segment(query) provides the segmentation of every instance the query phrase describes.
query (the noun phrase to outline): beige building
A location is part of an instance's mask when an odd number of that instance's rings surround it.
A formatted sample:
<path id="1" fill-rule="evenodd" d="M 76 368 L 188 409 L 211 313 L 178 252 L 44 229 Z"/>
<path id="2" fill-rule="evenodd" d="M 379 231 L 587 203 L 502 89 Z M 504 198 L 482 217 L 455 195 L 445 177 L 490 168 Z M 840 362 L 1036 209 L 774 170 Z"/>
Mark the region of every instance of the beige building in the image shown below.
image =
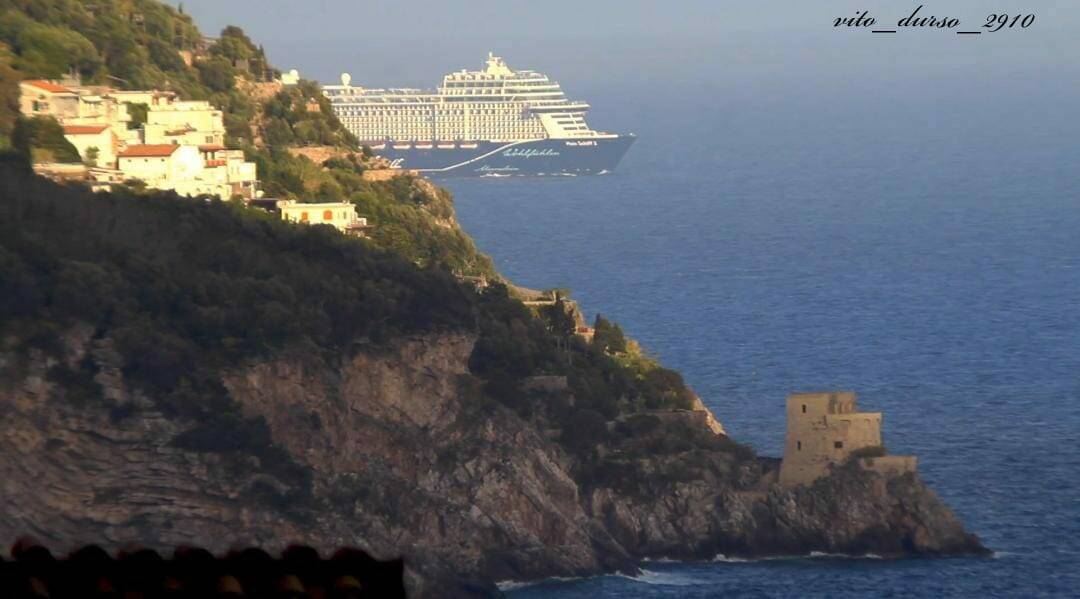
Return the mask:
<path id="1" fill-rule="evenodd" d="M 118 137 L 123 143 L 132 144 L 148 143 L 144 139 L 144 132 L 140 126 L 132 128 L 131 124 L 133 120 L 132 105 L 145 105 L 148 111 L 158 107 L 169 105 L 176 101 L 176 93 L 171 91 L 151 90 L 109 90 L 105 96 L 116 102 L 117 108 L 116 117 L 110 124 Z"/>
<path id="2" fill-rule="evenodd" d="M 39 80 L 25 80 L 20 82 L 20 110 L 21 114 L 28 117 L 39 116 L 53 116 L 63 123 L 66 118 L 78 117 L 79 113 L 79 94 L 73 90 L 61 85 L 49 81 Z"/>
<path id="3" fill-rule="evenodd" d="M 41 80 L 25 80 L 20 83 L 20 112 L 26 116 L 52 116 L 65 125 L 93 125 L 104 124 L 112 126 L 127 119 L 126 105 L 122 104 L 110 94 L 108 88 L 86 88 L 65 86 L 54 82 Z"/>
<path id="4" fill-rule="evenodd" d="M 353 204 L 346 202 L 318 203 L 299 203 L 293 200 L 281 200 L 276 203 L 276 209 L 284 220 L 296 223 L 307 224 L 325 224 L 330 225 L 347 234 L 359 236 L 364 236 L 369 228 L 366 218 L 359 217 Z"/>
<path id="5" fill-rule="evenodd" d="M 828 473 L 830 466 L 843 463 L 859 450 L 882 448 L 881 425 L 882 415 L 878 412 L 858 412 L 855 393 L 851 392 L 791 394 L 787 400 L 787 429 L 784 454 L 778 481 L 784 485 L 806 484 Z M 915 471 L 917 458 L 900 456 L 881 456 L 861 459 L 864 467 L 883 472 L 898 472 Z"/>
<path id="6" fill-rule="evenodd" d="M 112 129 L 106 124 L 97 124 L 93 125 L 63 125 L 64 137 L 74 145 L 84 162 L 92 163 L 92 166 L 103 166 L 110 167 L 115 166 L 118 141 Z M 91 161 L 92 149 L 96 149 L 96 157 Z"/>
<path id="7" fill-rule="evenodd" d="M 228 187 L 228 193 L 224 198 L 238 196 L 244 199 L 253 199 L 259 197 L 261 193 L 258 189 L 257 168 L 255 163 L 246 161 L 242 150 L 230 150 L 218 145 L 203 145 L 198 148 L 204 160 L 204 173 L 203 178 L 223 184 Z"/>
<path id="8" fill-rule="evenodd" d="M 153 90 L 113 90 L 108 93 L 108 96 L 113 98 L 122 104 L 145 104 L 148 108 L 152 108 L 169 105 L 176 101 L 176 93 L 171 91 Z"/>
<path id="9" fill-rule="evenodd" d="M 199 146 L 204 145 L 225 145 L 225 130 L 222 111 L 204 101 L 175 101 L 173 102 L 149 107 L 147 119 L 143 132 L 143 143 L 151 145 L 162 144 L 173 144 Z"/>
<path id="10" fill-rule="evenodd" d="M 28 80 L 20 82 L 20 112 L 26 116 L 51 116 L 64 126 L 79 126 L 108 125 L 113 132 L 119 144 L 140 143 L 142 130 L 128 128 L 132 119 L 129 109 L 130 104 L 141 103 L 155 105 L 169 102 L 176 95 L 172 92 L 144 91 L 119 91 L 104 87 L 67 86 L 55 82 L 39 80 Z"/>

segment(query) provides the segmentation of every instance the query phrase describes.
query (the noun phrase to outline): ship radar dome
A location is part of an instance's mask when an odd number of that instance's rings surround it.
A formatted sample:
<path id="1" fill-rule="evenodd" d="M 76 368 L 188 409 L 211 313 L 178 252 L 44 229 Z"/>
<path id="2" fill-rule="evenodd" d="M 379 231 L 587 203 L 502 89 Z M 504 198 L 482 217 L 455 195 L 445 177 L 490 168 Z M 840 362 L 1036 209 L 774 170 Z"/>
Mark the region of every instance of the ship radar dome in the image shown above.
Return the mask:
<path id="1" fill-rule="evenodd" d="M 300 80 L 300 75 L 298 70 L 294 68 L 286 73 L 282 73 L 280 77 L 280 81 L 285 85 L 297 85 Z"/>
<path id="2" fill-rule="evenodd" d="M 347 87 L 350 85 L 351 79 L 351 75 L 347 73 L 342 73 L 341 77 L 340 78 L 342 85 Z"/>

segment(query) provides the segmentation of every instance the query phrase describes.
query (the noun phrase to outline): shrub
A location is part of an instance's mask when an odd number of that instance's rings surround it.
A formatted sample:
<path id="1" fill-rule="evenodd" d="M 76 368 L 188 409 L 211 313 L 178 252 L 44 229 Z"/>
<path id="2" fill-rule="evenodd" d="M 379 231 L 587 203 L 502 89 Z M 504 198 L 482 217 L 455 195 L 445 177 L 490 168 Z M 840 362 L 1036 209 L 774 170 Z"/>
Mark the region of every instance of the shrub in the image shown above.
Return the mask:
<path id="1" fill-rule="evenodd" d="M 93 379 L 97 371 L 89 357 L 74 369 L 63 363 L 58 364 L 49 369 L 46 378 L 57 385 L 57 395 L 63 400 L 78 406 L 82 406 L 105 403 L 103 388 Z"/>
<path id="2" fill-rule="evenodd" d="M 876 446 L 868 446 L 853 450 L 849 456 L 849 459 L 853 460 L 865 458 L 873 458 L 887 456 L 887 451 L 885 447 L 881 445 Z"/>
<path id="3" fill-rule="evenodd" d="M 36 116 L 31 118 L 20 117 L 16 120 L 12 135 L 12 146 L 26 156 L 35 156 L 40 157 L 34 162 L 61 162 L 70 163 L 81 162 L 80 155 L 74 146 L 64 137 L 63 128 L 53 117 Z"/>
<path id="4" fill-rule="evenodd" d="M 568 450 L 579 455 L 588 453 L 607 438 L 607 422 L 605 417 L 597 411 L 589 409 L 583 409 L 574 412 L 561 432 L 560 441 Z"/>

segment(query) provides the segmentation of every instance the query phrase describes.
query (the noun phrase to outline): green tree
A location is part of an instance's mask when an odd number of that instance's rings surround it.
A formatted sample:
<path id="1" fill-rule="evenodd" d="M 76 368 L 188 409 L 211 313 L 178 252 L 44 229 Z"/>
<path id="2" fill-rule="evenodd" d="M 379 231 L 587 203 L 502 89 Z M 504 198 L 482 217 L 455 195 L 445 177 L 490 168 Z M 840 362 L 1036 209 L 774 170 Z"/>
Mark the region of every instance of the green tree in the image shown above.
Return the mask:
<path id="1" fill-rule="evenodd" d="M 128 129 L 138 129 L 144 125 L 147 121 L 149 108 L 145 103 L 134 103 L 126 105 L 128 112 L 131 118 L 127 126 Z"/>
<path id="2" fill-rule="evenodd" d="M 201 61 L 197 65 L 200 79 L 212 92 L 227 92 L 233 89 L 235 82 L 235 71 L 228 60 L 219 57 Z"/>
<path id="3" fill-rule="evenodd" d="M 57 77 L 73 70 L 88 78 L 96 78 L 104 63 L 94 44 L 80 33 L 62 26 L 54 26 L 36 21 L 17 11 L 9 11 L 0 15 L 0 39 L 11 47 L 17 56 L 15 63 L 16 68 L 28 76 L 48 78 Z"/>
<path id="4" fill-rule="evenodd" d="M 21 76 L 11 65 L 14 58 L 7 46 L 0 42 L 0 147 L 4 146 L 11 134 L 15 120 L 19 113 L 19 100 L 20 96 L 19 83 Z"/>
<path id="5" fill-rule="evenodd" d="M 217 56 L 221 56 L 231 61 L 251 59 L 260 56 L 260 51 L 240 27 L 231 25 L 225 27 L 221 32 L 218 40 L 210 49 L 210 53 Z"/>
<path id="6" fill-rule="evenodd" d="M 593 346 L 605 352 L 615 354 L 625 353 L 627 348 L 627 344 L 625 336 L 620 326 L 604 318 L 599 313 L 595 320 L 594 327 L 595 333 L 593 339 Z"/>
<path id="7" fill-rule="evenodd" d="M 554 336 L 558 346 L 566 350 L 569 359 L 570 342 L 577 330 L 577 326 L 573 316 L 570 304 L 563 300 L 561 295 L 553 305 L 543 307 L 542 314 L 548 324 L 549 329 Z"/>
<path id="8" fill-rule="evenodd" d="M 80 162 L 81 159 L 77 150 L 64 136 L 62 127 L 53 117 L 38 116 L 29 118 L 17 117 L 12 135 L 12 147 L 34 162 Z"/>

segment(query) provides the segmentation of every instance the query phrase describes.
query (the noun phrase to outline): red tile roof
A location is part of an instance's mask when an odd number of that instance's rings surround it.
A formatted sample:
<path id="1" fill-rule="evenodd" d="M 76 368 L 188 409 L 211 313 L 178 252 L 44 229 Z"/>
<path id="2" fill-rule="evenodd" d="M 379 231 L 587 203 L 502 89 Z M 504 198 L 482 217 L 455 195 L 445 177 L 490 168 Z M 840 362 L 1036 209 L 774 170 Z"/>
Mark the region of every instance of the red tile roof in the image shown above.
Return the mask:
<path id="1" fill-rule="evenodd" d="M 63 127 L 64 134 L 69 135 L 88 135 L 99 134 L 109 128 L 108 125 L 67 125 Z"/>
<path id="2" fill-rule="evenodd" d="M 136 145 L 130 146 L 118 155 L 120 158 L 143 157 L 169 157 L 181 146 L 169 144 L 158 144 L 156 145 Z"/>
<path id="3" fill-rule="evenodd" d="M 60 85 L 44 80 L 25 80 L 22 82 L 27 84 L 52 93 L 73 93 L 72 90 Z"/>

